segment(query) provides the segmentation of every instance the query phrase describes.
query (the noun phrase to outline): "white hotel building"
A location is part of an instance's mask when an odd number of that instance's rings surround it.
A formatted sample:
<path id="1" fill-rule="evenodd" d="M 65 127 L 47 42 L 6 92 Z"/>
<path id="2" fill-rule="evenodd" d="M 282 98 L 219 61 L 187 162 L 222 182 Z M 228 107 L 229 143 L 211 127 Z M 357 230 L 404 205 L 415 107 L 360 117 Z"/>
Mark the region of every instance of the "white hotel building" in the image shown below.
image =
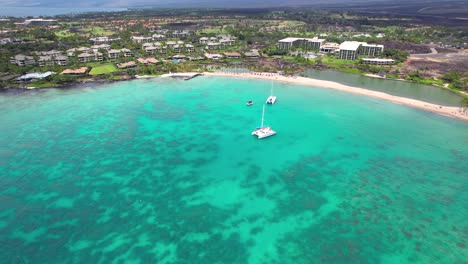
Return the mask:
<path id="1" fill-rule="evenodd" d="M 278 41 L 278 48 L 282 50 L 290 50 L 294 47 L 301 47 L 305 49 L 320 49 L 321 46 L 325 40 L 323 39 L 319 39 L 315 37 L 313 38 L 299 38 L 289 37 Z"/>
<path id="2" fill-rule="evenodd" d="M 348 60 L 356 60 L 358 55 L 372 56 L 374 57 L 378 55 L 383 52 L 384 46 L 382 45 L 378 45 L 368 44 L 365 42 L 350 41 L 346 41 L 342 43 L 341 43 L 339 47 L 339 53 L 338 55 L 339 59 Z"/>

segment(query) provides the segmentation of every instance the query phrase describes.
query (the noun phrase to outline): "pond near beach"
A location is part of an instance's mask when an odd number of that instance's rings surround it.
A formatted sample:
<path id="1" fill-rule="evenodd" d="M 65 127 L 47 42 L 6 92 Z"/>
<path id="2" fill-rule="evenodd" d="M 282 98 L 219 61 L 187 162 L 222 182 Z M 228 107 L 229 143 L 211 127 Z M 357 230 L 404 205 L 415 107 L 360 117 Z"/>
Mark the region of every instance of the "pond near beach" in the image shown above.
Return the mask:
<path id="1" fill-rule="evenodd" d="M 348 85 L 387 93 L 392 95 L 410 98 L 441 105 L 450 106 L 459 106 L 463 97 L 449 90 L 433 86 L 419 84 L 403 81 L 375 78 L 349 73 L 340 72 L 331 70 L 323 70 L 309 69 L 300 74 L 301 76 L 324 80 L 333 81 Z"/>

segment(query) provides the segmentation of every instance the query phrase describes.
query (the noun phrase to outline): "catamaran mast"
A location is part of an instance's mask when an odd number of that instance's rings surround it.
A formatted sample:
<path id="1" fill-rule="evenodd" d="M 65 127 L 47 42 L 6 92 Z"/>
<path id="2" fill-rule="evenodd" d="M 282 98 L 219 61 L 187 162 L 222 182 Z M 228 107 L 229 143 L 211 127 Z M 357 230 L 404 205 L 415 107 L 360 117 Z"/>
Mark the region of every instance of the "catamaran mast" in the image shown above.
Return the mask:
<path id="1" fill-rule="evenodd" d="M 264 126 L 264 118 L 265 108 L 265 104 L 263 104 L 262 116 L 261 127 L 262 129 Z"/>

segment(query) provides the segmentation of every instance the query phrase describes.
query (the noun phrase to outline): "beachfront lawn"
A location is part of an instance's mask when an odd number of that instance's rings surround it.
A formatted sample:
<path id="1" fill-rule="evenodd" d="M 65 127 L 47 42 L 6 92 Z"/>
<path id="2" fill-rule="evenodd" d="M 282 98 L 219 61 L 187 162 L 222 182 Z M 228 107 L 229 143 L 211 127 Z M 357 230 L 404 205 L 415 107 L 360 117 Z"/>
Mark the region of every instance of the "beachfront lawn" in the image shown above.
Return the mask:
<path id="1" fill-rule="evenodd" d="M 92 75 L 97 75 L 106 74 L 118 71 L 114 64 L 105 64 L 103 65 L 97 66 L 92 68 L 89 74 Z"/>
<path id="2" fill-rule="evenodd" d="M 334 66 L 338 68 L 345 66 L 350 66 L 355 65 L 359 63 L 359 60 L 345 60 L 339 59 L 333 56 L 322 56 L 321 59 L 322 63 L 325 65 L 333 67 Z"/>

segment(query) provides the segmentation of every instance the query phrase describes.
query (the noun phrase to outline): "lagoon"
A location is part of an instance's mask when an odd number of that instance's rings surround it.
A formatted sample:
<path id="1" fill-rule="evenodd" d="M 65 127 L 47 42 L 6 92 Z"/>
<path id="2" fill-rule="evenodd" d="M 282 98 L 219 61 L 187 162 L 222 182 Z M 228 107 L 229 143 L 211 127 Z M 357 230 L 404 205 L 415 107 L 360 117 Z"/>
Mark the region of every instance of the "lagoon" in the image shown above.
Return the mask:
<path id="1" fill-rule="evenodd" d="M 301 76 L 317 79 L 338 82 L 347 85 L 378 91 L 397 96 L 404 97 L 446 106 L 460 106 L 462 98 L 460 95 L 452 91 L 433 86 L 414 83 L 404 81 L 375 78 L 349 73 L 342 72 L 331 70 L 323 70 L 309 69 L 301 73 Z"/>
<path id="2" fill-rule="evenodd" d="M 467 259 L 465 221 L 468 217 L 467 163 L 468 153 L 468 123 L 375 99 L 327 89 L 274 82 L 277 103 L 266 108 L 265 121 L 279 134 L 260 141 L 249 134 L 260 123 L 262 104 L 270 92 L 271 82 L 240 78 L 198 77 L 189 81 L 166 79 L 135 80 L 84 88 L 39 90 L 15 95 L 0 94 L 0 240 L 0 257 L 7 263 L 104 263 L 115 261 L 130 263 L 299 263 L 460 263 Z M 245 107 L 246 100 L 254 100 L 254 106 Z"/>

